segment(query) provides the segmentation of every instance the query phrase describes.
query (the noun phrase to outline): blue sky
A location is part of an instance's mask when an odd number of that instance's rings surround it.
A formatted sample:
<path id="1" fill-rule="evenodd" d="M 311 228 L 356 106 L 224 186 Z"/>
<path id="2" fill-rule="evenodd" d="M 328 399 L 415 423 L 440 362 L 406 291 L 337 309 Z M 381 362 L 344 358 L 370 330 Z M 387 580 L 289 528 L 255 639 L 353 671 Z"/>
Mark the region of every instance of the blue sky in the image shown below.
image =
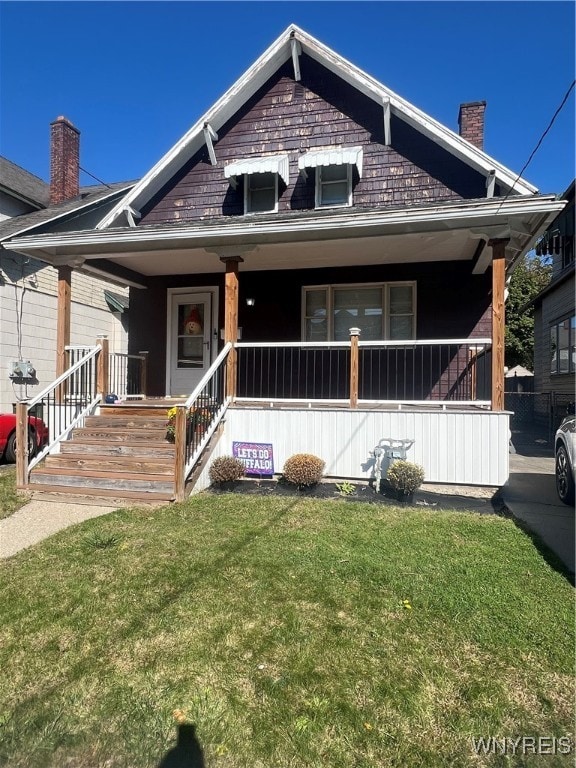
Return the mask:
<path id="1" fill-rule="evenodd" d="M 486 99 L 485 151 L 518 174 L 550 122 L 575 76 L 575 2 L 484 1 L 424 2 L 10 2 L 0 1 L 0 154 L 48 181 L 48 143 L 50 122 L 63 113 L 81 130 L 81 166 L 106 182 L 140 178 L 236 80 L 292 21 L 425 112 L 456 131 L 459 103 Z M 545 192 L 563 192 L 574 176 L 574 90 L 523 177 Z M 94 183 L 83 174 L 81 183 Z"/>

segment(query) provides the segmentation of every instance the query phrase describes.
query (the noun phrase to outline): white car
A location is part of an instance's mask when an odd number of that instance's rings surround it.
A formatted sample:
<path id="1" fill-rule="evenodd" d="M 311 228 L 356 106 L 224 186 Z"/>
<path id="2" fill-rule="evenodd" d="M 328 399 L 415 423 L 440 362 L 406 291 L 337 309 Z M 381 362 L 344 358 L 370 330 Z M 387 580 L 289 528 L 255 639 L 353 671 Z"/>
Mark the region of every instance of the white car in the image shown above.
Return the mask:
<path id="1" fill-rule="evenodd" d="M 563 420 L 555 435 L 555 469 L 557 493 L 561 501 L 569 505 L 573 505 L 575 501 L 575 482 L 576 448 L 576 417 L 574 413 L 574 406 L 572 406 L 571 411 Z"/>

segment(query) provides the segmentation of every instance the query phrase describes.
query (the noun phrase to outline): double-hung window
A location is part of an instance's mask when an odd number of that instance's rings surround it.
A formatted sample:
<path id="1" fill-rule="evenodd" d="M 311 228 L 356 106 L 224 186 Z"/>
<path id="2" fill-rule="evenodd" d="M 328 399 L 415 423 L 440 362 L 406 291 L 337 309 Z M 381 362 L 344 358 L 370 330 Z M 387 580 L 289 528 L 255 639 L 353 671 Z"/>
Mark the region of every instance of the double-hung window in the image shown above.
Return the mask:
<path id="1" fill-rule="evenodd" d="M 287 188 L 289 184 L 289 159 L 287 154 L 278 154 L 259 157 L 250 157 L 227 164 L 224 168 L 224 174 L 234 189 L 239 189 L 238 179 L 243 177 L 244 214 L 254 213 L 276 212 L 278 208 L 279 192 L 279 178 Z"/>
<path id="2" fill-rule="evenodd" d="M 354 168 L 359 179 L 362 175 L 363 149 L 358 145 L 357 147 L 328 147 L 309 151 L 299 157 L 298 162 L 299 171 L 307 178 L 309 170 L 315 169 L 315 208 L 352 206 L 353 201 L 352 191 Z"/>
<path id="3" fill-rule="evenodd" d="M 348 163 L 341 165 L 321 166 L 317 168 L 316 173 L 315 203 L 316 207 L 349 206 L 352 204 L 352 178 L 351 167 Z"/>
<path id="4" fill-rule="evenodd" d="M 411 282 L 361 285 L 340 285 L 312 286 L 303 288 L 303 326 L 302 333 L 304 341 L 341 341 L 349 339 L 349 329 L 353 327 L 360 328 L 360 339 L 366 341 L 389 340 L 407 340 L 415 338 L 416 302 L 416 284 Z"/>
<path id="5" fill-rule="evenodd" d="M 576 368 L 576 317 L 574 315 L 550 326 L 550 338 L 551 360 L 550 371 L 552 375 L 574 373 Z"/>
<path id="6" fill-rule="evenodd" d="M 273 212 L 277 210 L 278 200 L 278 175 L 275 173 L 255 173 L 244 176 L 244 213 Z"/>

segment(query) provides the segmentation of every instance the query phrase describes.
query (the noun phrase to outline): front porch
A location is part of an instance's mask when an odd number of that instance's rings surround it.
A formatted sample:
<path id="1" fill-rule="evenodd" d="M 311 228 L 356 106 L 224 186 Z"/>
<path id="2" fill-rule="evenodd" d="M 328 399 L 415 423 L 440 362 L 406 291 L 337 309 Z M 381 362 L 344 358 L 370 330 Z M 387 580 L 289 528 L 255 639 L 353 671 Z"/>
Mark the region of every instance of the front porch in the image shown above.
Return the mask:
<path id="1" fill-rule="evenodd" d="M 427 482 L 500 486 L 508 479 L 508 413 L 492 409 L 490 397 L 490 339 L 456 339 L 432 342 L 360 342 L 355 328 L 348 342 L 271 344 L 254 342 L 228 342 L 188 398 L 148 398 L 145 389 L 148 355 L 120 356 L 108 353 L 105 338 L 92 349 L 68 350 L 73 363 L 49 388 L 27 404 L 18 405 L 18 487 L 139 499 L 176 500 L 208 486 L 208 458 L 232 453 L 232 442 L 272 443 L 277 473 L 288 457 L 297 452 L 313 452 L 325 459 L 327 475 L 367 481 L 374 475 L 370 453 L 383 438 L 414 440 L 407 458 L 423 465 Z M 25 437 L 29 411 L 39 413 L 48 426 L 50 440 L 41 453 L 28 461 Z M 168 409 L 175 409 L 173 443 L 167 439 Z M 110 391 L 120 400 L 108 403 Z"/>

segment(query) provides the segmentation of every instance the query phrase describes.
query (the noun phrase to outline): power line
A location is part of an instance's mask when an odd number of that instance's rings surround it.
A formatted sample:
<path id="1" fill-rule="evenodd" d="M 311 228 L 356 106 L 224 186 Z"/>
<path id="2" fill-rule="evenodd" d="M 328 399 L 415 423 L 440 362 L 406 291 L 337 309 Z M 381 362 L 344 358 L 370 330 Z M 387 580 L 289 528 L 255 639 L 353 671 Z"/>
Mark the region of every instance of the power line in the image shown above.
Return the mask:
<path id="1" fill-rule="evenodd" d="M 103 181 L 86 170 L 80 166 L 79 165 L 79 170 L 86 174 L 92 178 L 110 189 L 112 188 L 110 185 Z"/>
<path id="2" fill-rule="evenodd" d="M 557 117 L 563 108 L 576 84 L 576 80 L 573 80 L 564 96 L 562 101 L 553 116 L 548 126 L 543 133 L 537 143 L 534 149 L 506 195 L 499 206 L 497 213 L 498 214 L 503 204 L 511 194 L 512 190 L 523 174 L 541 145 L 544 139 L 552 127 Z"/>

